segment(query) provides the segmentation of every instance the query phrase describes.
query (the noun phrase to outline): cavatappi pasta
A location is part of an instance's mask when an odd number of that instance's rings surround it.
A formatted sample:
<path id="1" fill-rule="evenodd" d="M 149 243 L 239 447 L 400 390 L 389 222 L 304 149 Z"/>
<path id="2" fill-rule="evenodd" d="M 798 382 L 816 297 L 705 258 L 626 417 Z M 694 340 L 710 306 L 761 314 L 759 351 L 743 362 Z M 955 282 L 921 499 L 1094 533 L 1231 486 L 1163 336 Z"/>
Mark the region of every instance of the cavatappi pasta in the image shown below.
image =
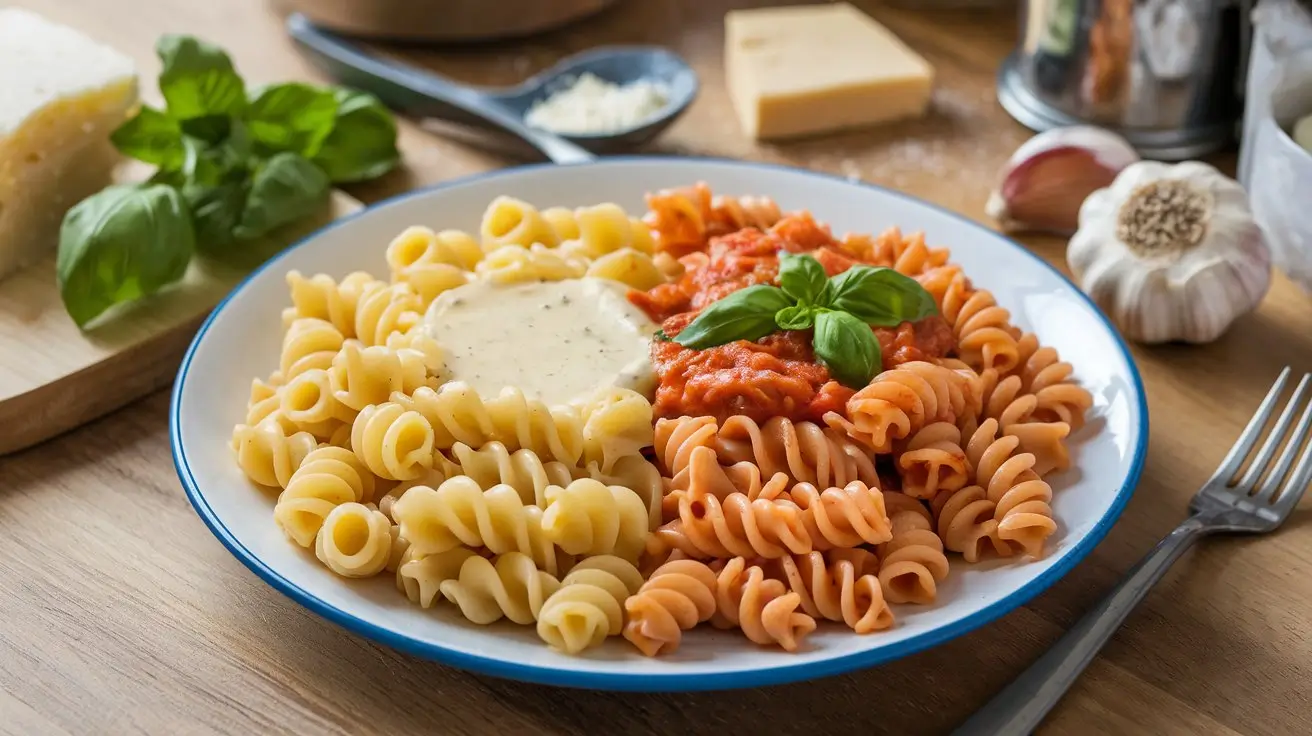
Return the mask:
<path id="1" fill-rule="evenodd" d="M 736 629 L 755 644 L 795 651 L 820 624 L 867 634 L 893 628 L 906 605 L 932 605 L 952 568 L 994 557 L 1038 557 L 1057 528 L 1048 477 L 1071 466 L 1068 436 L 1082 427 L 1094 400 L 1055 351 L 1012 323 L 1010 313 L 920 234 L 835 235 L 805 212 L 787 213 L 766 196 L 720 197 L 698 184 L 649 194 L 648 211 L 636 216 L 613 204 L 544 209 L 508 196 L 492 201 L 476 231 L 409 227 L 385 247 L 387 277 L 289 273 L 282 345 L 267 377 L 255 380 L 231 442 L 237 465 L 255 484 L 276 493 L 271 515 L 286 537 L 344 579 L 393 574 L 398 592 L 416 606 L 448 610 L 479 626 L 504 621 L 534 628 L 548 646 L 576 655 L 620 635 L 645 656 L 658 656 L 691 646 L 684 635 L 702 624 Z M 474 292 L 577 279 L 605 279 L 651 318 L 624 326 L 642 331 L 641 351 L 650 343 L 649 383 L 604 383 L 564 401 L 538 395 L 527 385 L 476 386 L 427 320 Z M 776 282 L 781 251 L 812 255 L 832 278 L 857 265 L 889 268 L 915 281 L 937 308 L 925 318 L 873 329 L 883 358 L 869 382 L 842 385 L 812 353 L 807 330 L 789 330 L 694 351 L 672 341 L 702 309 L 745 287 Z M 586 354 L 563 367 L 587 371 Z"/>

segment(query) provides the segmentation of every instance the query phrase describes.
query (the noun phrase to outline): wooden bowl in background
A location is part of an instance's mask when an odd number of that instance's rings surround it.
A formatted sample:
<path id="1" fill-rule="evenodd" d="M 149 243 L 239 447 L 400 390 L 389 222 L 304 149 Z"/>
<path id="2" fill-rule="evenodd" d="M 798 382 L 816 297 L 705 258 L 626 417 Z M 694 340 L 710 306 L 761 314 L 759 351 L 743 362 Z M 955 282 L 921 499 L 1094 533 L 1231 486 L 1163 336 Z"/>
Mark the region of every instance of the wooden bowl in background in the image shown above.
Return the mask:
<path id="1" fill-rule="evenodd" d="M 480 41 L 527 36 L 556 28 L 596 13 L 613 4 L 617 0 L 273 0 L 285 10 L 299 12 L 325 28 L 356 36 L 396 40 L 427 41 Z"/>

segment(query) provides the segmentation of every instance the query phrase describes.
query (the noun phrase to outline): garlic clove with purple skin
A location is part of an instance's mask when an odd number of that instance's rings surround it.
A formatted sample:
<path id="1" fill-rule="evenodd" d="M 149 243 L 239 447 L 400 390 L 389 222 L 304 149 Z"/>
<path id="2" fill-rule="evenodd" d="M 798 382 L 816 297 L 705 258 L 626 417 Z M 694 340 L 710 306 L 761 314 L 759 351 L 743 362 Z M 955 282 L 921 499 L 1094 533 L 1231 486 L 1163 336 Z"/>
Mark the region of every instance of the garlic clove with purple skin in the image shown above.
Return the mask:
<path id="1" fill-rule="evenodd" d="M 1255 309 L 1267 292 L 1271 279 L 1271 256 L 1262 231 L 1253 218 L 1246 193 L 1239 184 L 1205 163 L 1189 162 L 1173 165 L 1142 161 L 1125 169 L 1110 187 L 1091 194 L 1080 211 L 1080 228 L 1068 245 L 1067 260 L 1081 287 L 1129 339 L 1148 344 L 1168 342 L 1208 343 L 1223 334 L 1238 317 Z"/>
<path id="2" fill-rule="evenodd" d="M 998 187 L 991 195 L 985 210 L 1005 232 L 1036 231 L 1068 235 L 1078 228 L 1080 206 L 1090 193 L 1110 185 L 1120 171 L 1141 159 L 1133 147 L 1118 135 L 1094 126 L 1075 126 L 1050 130 L 1035 135 L 1016 150 L 1004 166 Z"/>

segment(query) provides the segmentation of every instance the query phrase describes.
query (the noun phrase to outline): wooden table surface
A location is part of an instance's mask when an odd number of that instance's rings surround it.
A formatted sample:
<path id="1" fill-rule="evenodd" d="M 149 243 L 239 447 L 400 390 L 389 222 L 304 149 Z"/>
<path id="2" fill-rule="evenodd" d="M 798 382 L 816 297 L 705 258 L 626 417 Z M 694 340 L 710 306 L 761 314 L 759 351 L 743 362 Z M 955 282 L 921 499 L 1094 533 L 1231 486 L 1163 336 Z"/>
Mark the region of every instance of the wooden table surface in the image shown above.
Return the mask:
<path id="1" fill-rule="evenodd" d="M 815 682 L 741 692 L 649 695 L 593 693 L 532 686 L 472 675 L 402 654 L 341 630 L 299 607 L 252 575 L 209 534 L 184 497 L 171 463 L 166 423 L 168 396 L 162 392 L 50 443 L 0 461 L 0 732 L 16 734 L 367 733 L 938 733 L 961 721 L 1037 657 L 1185 514 L 1187 500 L 1228 447 L 1282 365 L 1312 366 L 1312 299 L 1279 277 L 1261 309 L 1212 346 L 1135 349 L 1147 386 L 1152 426 L 1147 468 L 1123 518 L 1085 562 L 1033 603 L 972 634 L 881 668 Z M 1312 506 L 1307 503 L 1281 533 L 1265 539 L 1214 539 L 1183 559 L 1131 618 L 1042 728 L 1042 733 L 1312 733 Z M 940 76 L 932 115 L 925 121 L 793 144 L 758 146 L 741 136 L 724 92 L 721 59 L 722 16 L 730 0 L 625 0 L 619 7 L 585 23 L 532 41 L 455 50 L 408 50 L 405 56 L 468 81 L 509 84 L 567 54 L 600 43 L 663 43 L 689 58 L 703 78 L 703 95 L 656 150 L 783 162 L 861 178 L 907 191 L 978 219 L 997 167 L 1028 134 L 999 108 L 993 96 L 993 71 L 1015 40 L 1013 12 L 919 12 L 865 5 L 934 63 Z M 279 19 L 262 0 L 132 0 L 17 0 L 55 20 L 83 28 L 138 58 L 146 81 L 159 70 L 150 50 L 160 32 L 197 33 L 229 49 L 247 80 L 259 82 L 314 76 L 280 30 Z M 353 193 L 368 201 L 455 176 L 513 164 L 515 159 L 432 135 L 406 123 L 402 141 L 409 169 Z M 1035 252 L 1061 265 L 1062 243 L 1031 239 Z"/>

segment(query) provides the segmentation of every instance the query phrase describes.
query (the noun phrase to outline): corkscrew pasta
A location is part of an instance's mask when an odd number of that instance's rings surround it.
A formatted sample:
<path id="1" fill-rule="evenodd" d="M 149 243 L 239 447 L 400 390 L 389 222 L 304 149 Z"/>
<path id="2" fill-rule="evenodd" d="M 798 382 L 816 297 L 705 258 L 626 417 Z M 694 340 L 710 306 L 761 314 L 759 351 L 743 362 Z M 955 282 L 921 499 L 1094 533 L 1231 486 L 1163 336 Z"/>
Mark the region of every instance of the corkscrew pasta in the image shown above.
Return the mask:
<path id="1" fill-rule="evenodd" d="M 1077 380 L 1078 369 L 1013 321 L 1011 313 L 923 234 L 893 228 L 838 236 L 808 212 L 786 212 L 768 196 L 718 194 L 700 183 L 648 194 L 646 212 L 630 213 L 614 203 L 542 207 L 511 196 L 498 197 L 467 230 L 415 225 L 379 249 L 387 279 L 358 270 L 341 276 L 288 272 L 282 342 L 236 414 L 230 443 L 237 466 L 271 501 L 275 528 L 341 578 L 393 575 L 400 600 L 481 626 L 501 621 L 529 627 L 552 649 L 582 657 L 614 637 L 650 658 L 700 646 L 693 631 L 703 624 L 735 629 L 756 645 L 790 652 L 816 645 L 808 638 L 820 625 L 876 636 L 944 595 L 943 583 L 955 568 L 993 558 L 1039 557 L 1059 528 L 1049 476 L 1072 466 L 1071 434 L 1084 431 L 1096 397 Z M 781 251 L 812 256 L 831 278 L 860 265 L 890 269 L 923 292 L 926 317 L 872 328 L 881 358 L 869 380 L 844 386 L 815 355 L 808 330 L 778 330 L 764 337 L 693 350 L 672 339 L 718 301 L 748 286 L 777 285 Z M 533 374 L 563 369 L 531 348 L 505 354 L 531 369 L 491 384 L 469 368 L 467 348 L 434 327 L 434 315 L 477 294 L 552 287 L 558 313 L 569 301 L 571 284 L 600 284 L 601 279 L 647 317 L 637 328 L 644 359 L 560 397 L 545 391 Z M 513 311 L 488 322 L 530 321 L 534 315 Z M 562 370 L 593 370 L 591 353 Z M 594 355 L 618 348 L 596 341 Z"/>

